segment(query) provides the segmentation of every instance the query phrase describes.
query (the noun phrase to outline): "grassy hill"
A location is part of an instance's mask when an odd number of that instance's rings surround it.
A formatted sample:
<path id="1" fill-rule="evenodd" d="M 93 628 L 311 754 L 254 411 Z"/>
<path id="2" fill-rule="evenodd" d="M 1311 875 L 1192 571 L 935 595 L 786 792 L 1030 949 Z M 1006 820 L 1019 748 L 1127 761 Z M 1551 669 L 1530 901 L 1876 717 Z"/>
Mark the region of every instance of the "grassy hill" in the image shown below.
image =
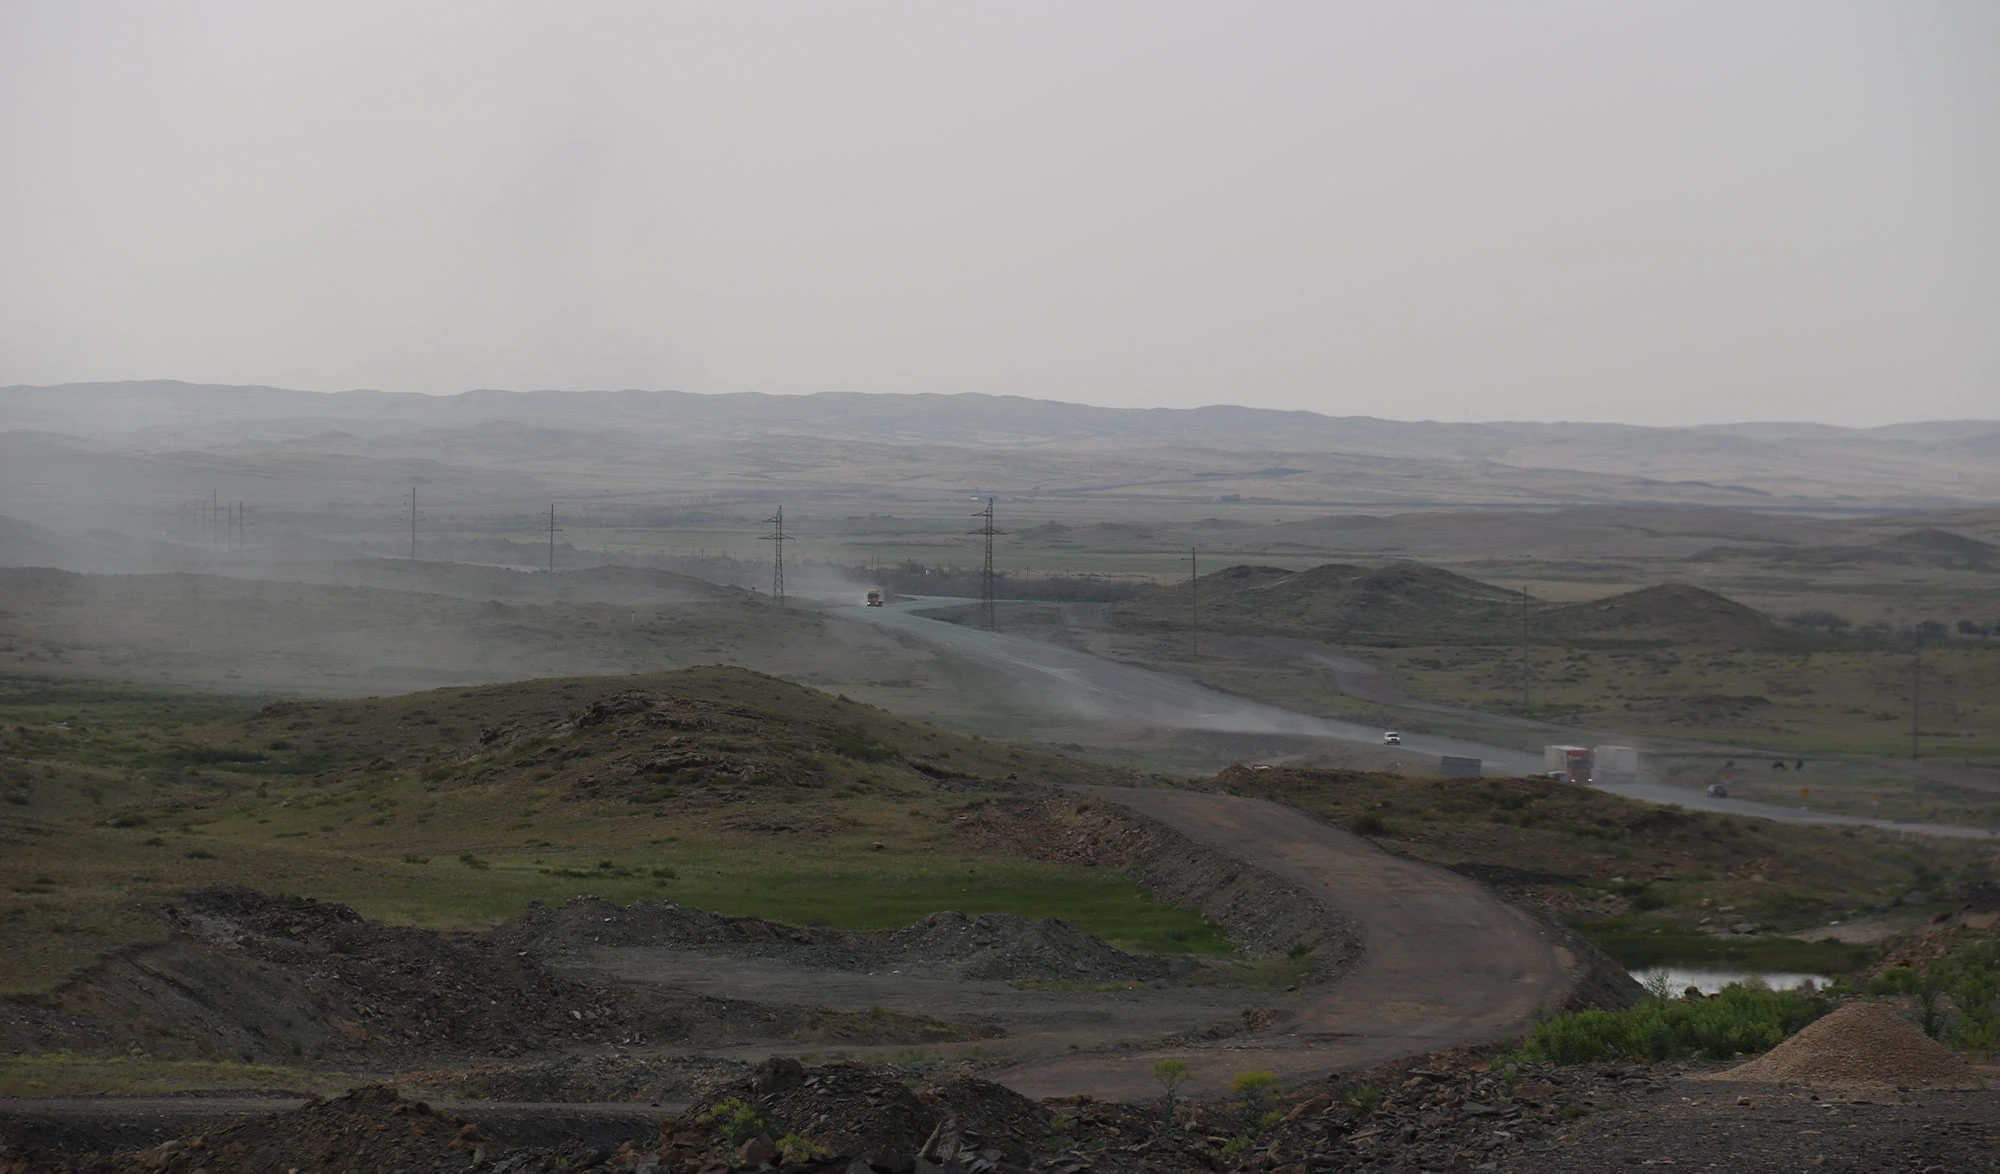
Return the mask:
<path id="1" fill-rule="evenodd" d="M 1992 877 L 1995 862 L 1978 842 L 1911 840 L 1868 831 L 1793 825 L 1637 803 L 1597 790 L 1541 779 L 1442 780 L 1344 771 L 1232 768 L 1218 779 L 1233 792 L 1281 800 L 1372 837 L 1394 852 L 1453 868 L 1558 914 L 1620 961 L 1635 967 L 1666 962 L 1839 973 L 1851 970 L 1873 954 L 1827 938 L 1828 921 L 1865 917 L 1909 929 L 1959 905 L 1956 891 Z M 1746 923 L 1756 932 L 1731 932 Z"/>
<path id="2" fill-rule="evenodd" d="M 1203 576 L 1198 583 L 1201 627 L 1205 631 L 1244 635 L 1281 635 L 1327 643 L 1391 648 L 1518 644 L 1522 637 L 1523 595 L 1423 564 L 1401 563 L 1380 569 L 1333 563 L 1298 572 L 1262 566 L 1235 566 Z M 1743 649 L 1787 649 L 1823 645 L 1825 641 L 1782 627 L 1761 612 L 1690 584 L 1665 584 L 1589 602 L 1554 607 L 1533 600 L 1528 622 L 1535 642 L 1583 648 L 1682 644 Z M 1112 607 L 1111 622 L 1129 631 L 1184 631 L 1190 623 L 1191 587 L 1186 582 Z"/>
<path id="3" fill-rule="evenodd" d="M 1688 556 L 1689 561 L 1708 562 L 1767 560 L 1781 565 L 1822 567 L 1905 566 L 1952 570 L 1985 571 L 2000 566 L 2000 546 L 1936 527 L 1926 527 L 1889 536 L 1867 544 L 1750 547 L 1724 546 L 1708 548 Z"/>
<path id="4" fill-rule="evenodd" d="M 1128 948 L 1222 950 L 1227 944 L 1194 913 L 1156 903 L 1119 873 L 1040 863 L 954 837 L 955 815 L 969 803 L 1036 783 L 1123 780 L 1123 772 L 906 721 L 879 709 L 741 669 L 718 666 L 639 676 L 545 679 L 366 700 L 282 702 L 188 724 L 158 724 L 165 705 L 138 693 L 84 708 L 88 720 L 62 720 L 32 696 L 0 708 L 0 992 L 43 989 L 113 949 L 157 937 L 161 925 L 146 909 L 168 894 L 221 883 L 344 902 L 375 921 L 447 928 L 489 927 L 539 899 L 553 903 L 587 892 L 625 903 L 649 895 L 732 913 L 853 929 L 895 927 L 942 909 L 1064 917 Z"/>
<path id="5" fill-rule="evenodd" d="M 1542 612 L 1531 619 L 1531 630 L 1536 641 L 1574 647 L 1606 647 L 1626 645 L 1687 645 L 1744 650 L 1772 650 L 1822 646 L 1828 642 L 1778 625 L 1770 616 L 1704 589 L 1686 584 L 1664 584 L 1588 602 L 1564 606 Z"/>
<path id="6" fill-rule="evenodd" d="M 1502 642 L 1518 637 L 1521 595 L 1429 566 L 1406 562 L 1381 569 L 1333 563 L 1294 573 L 1273 567 L 1235 566 L 1200 577 L 1193 589 L 1186 582 L 1112 608 L 1112 622 L 1127 629 L 1176 630 L 1188 626 L 1193 592 L 1198 589 L 1202 629 L 1245 635 L 1282 635 L 1330 643 L 1393 646 Z"/>

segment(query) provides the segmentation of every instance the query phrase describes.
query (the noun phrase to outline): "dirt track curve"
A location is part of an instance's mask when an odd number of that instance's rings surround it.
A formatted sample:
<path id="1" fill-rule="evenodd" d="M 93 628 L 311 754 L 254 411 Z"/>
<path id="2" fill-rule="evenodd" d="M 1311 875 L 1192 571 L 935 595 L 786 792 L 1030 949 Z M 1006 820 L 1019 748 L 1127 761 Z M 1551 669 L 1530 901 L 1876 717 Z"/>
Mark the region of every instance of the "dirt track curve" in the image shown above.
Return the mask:
<path id="1" fill-rule="evenodd" d="M 1394 857 L 1364 839 L 1276 803 L 1252 798 L 1168 789 L 1090 787 L 1076 790 L 1166 824 L 1198 843 L 1302 887 L 1354 921 L 1365 951 L 1356 969 L 1340 982 L 1289 996 L 1281 1006 L 1286 1015 L 1269 1031 L 1188 1046 L 1078 1055 L 1020 1065 L 994 1077 L 1031 1097 L 1085 1094 L 1108 1100 L 1138 1100 L 1160 1095 L 1152 1065 L 1168 1056 L 1186 1059 L 1195 1075 L 1190 1091 L 1219 1092 L 1235 1073 L 1264 1068 L 1290 1081 L 1439 1049 L 1488 1041 L 1524 1030 L 1536 1010 L 1556 1005 L 1569 988 L 1570 959 L 1549 930 L 1474 882 L 1438 867 Z"/>

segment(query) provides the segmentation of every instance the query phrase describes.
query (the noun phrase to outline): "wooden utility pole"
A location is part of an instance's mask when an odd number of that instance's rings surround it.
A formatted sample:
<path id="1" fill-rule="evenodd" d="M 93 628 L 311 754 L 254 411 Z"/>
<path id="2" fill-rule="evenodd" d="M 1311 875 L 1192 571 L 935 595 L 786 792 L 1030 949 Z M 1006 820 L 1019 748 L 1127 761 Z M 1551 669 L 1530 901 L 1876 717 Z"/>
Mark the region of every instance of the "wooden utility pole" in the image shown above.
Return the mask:
<path id="1" fill-rule="evenodd" d="M 1525 717 L 1530 704 L 1530 681 L 1531 677 L 1529 631 L 1529 618 L 1530 598 L 1527 589 L 1522 587 L 1521 631 L 1522 708 Z"/>
<path id="2" fill-rule="evenodd" d="M 1910 735 L 1911 756 L 1914 761 L 1920 757 L 1920 723 L 1921 671 L 1921 651 L 1923 638 L 1920 632 L 1915 638 L 1913 654 L 1912 697 Z"/>
<path id="3" fill-rule="evenodd" d="M 549 510 L 548 533 L 548 573 L 552 584 L 555 571 L 555 535 L 557 531 L 556 520 L 556 504 L 552 502 Z"/>
<path id="4" fill-rule="evenodd" d="M 1199 654 L 1198 564 L 1198 546 L 1191 546 L 1188 558 L 1190 565 L 1190 575 L 1191 657 L 1198 658 Z"/>

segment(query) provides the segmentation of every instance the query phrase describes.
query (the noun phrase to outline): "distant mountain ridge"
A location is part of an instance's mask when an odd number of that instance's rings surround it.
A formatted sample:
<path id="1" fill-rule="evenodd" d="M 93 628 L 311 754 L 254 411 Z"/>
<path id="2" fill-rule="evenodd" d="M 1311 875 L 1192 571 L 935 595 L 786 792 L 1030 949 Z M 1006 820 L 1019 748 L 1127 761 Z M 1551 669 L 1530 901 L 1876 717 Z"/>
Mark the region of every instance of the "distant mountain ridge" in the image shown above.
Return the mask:
<path id="1" fill-rule="evenodd" d="M 1608 423 L 1436 422 L 1222 405 L 1187 408 L 1110 408 L 1020 396 L 830 392 L 796 395 L 752 393 L 703 394 L 670 390 L 510 391 L 482 389 L 444 396 L 367 390 L 313 392 L 253 385 L 206 385 L 165 380 L 0 387 L 0 429 L 98 430 L 137 434 L 204 423 L 255 423 L 268 433 L 300 438 L 353 423 L 395 427 L 459 427 L 491 421 L 512 421 L 572 429 L 639 427 L 713 435 L 801 434 L 936 443 L 1157 443 L 1306 450 L 1332 445 L 1424 455 L 1493 458 L 1531 438 L 1632 437 L 1677 434 L 1735 438 L 1744 441 L 1894 441 L 1932 443 L 2000 435 L 2000 420 L 1923 422 L 1864 429 L 1786 422 L 1668 428 Z"/>
<path id="2" fill-rule="evenodd" d="M 522 497 L 573 491 L 571 472 L 612 464 L 743 469 L 767 459 L 789 468 L 823 467 L 841 445 L 851 468 L 829 474 L 837 486 L 873 483 L 878 470 L 914 461 L 922 469 L 963 471 L 953 482 L 970 493 L 1104 492 L 1175 484 L 1186 494 L 1213 478 L 1215 498 L 1313 500 L 1328 504 L 1708 504 L 1744 508 L 1937 509 L 2000 504 L 2000 420 L 1900 424 L 1867 430 L 1780 422 L 1672 429 L 1619 424 L 1403 421 L 1221 405 L 1189 409 L 1122 409 L 986 394 L 701 394 L 672 391 L 473 391 L 451 396 L 361 391 L 332 393 L 155 381 L 0 388 L 0 444 L 19 460 L 68 461 L 66 435 L 149 462 L 163 485 L 191 463 L 288 470 L 313 461 L 320 478 L 409 483 L 484 469 Z M 531 464 L 547 485 L 528 485 Z"/>

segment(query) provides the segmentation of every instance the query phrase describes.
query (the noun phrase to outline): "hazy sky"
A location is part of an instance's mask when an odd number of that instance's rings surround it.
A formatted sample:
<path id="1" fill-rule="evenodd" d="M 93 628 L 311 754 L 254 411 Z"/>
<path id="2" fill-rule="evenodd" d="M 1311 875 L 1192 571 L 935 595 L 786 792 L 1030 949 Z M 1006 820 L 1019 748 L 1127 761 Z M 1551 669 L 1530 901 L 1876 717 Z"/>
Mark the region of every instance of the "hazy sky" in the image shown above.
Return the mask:
<path id="1" fill-rule="evenodd" d="M 2000 414 L 2000 4 L 1993 0 L 1176 3 L 1172 2 L 443 3 L 5 0 L 0 6 L 0 383 L 139 378 L 446 392 L 472 387 L 1001 392 L 1131 407 L 1236 403 L 1405 418 L 1591 419 L 1667 423 L 1783 418 L 1849 423 Z"/>

